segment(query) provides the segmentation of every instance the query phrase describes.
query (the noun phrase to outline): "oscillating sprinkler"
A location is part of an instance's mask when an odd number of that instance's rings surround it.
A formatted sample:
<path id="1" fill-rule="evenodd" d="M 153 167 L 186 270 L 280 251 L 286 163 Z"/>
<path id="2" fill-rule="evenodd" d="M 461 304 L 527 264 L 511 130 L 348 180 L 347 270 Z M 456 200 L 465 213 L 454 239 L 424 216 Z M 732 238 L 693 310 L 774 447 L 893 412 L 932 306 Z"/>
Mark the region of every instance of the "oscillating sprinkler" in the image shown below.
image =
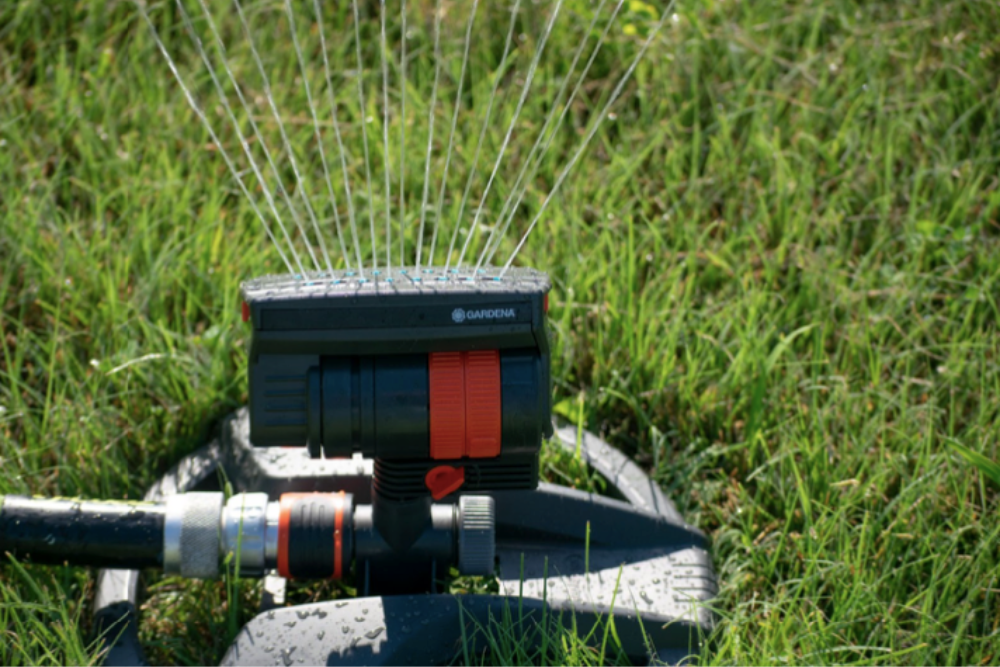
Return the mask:
<path id="1" fill-rule="evenodd" d="M 183 460 L 140 503 L 6 497 L 0 510 L 0 550 L 34 562 L 105 567 L 97 589 L 97 626 L 116 639 L 106 663 L 123 664 L 143 659 L 136 632 L 139 569 L 154 568 L 192 578 L 218 578 L 229 561 L 243 577 L 266 577 L 265 609 L 240 632 L 223 661 L 228 664 L 274 664 L 274 646 L 293 646 L 306 663 L 441 663 L 453 659 L 460 636 L 516 610 L 537 622 L 542 612 L 582 631 L 613 618 L 618 635 L 632 658 L 677 660 L 695 653 L 713 621 L 707 605 L 717 590 L 703 535 L 680 518 L 673 506 L 635 464 L 596 437 L 572 427 L 555 431 L 551 419 L 550 357 L 545 321 L 550 283 L 546 274 L 530 269 L 482 269 L 477 274 L 411 269 L 270 276 L 243 283 L 243 318 L 252 329 L 248 367 L 250 404 L 225 421 L 220 439 Z M 544 439 L 553 436 L 606 476 L 613 499 L 539 482 L 539 453 Z M 282 607 L 285 580 L 340 579 L 354 583 L 360 598 Z M 498 577 L 502 595 L 447 595 L 442 585 L 452 567 L 462 574 Z M 221 471 L 235 493 L 227 498 L 217 487 Z"/>
<path id="2" fill-rule="evenodd" d="M 530 490 L 538 484 L 538 456 L 543 438 L 551 435 L 549 350 L 544 318 L 550 281 L 543 273 L 519 268 L 501 279 L 496 271 L 467 276 L 410 268 L 364 277 L 347 270 L 315 281 L 283 277 L 254 280 L 243 285 L 244 317 L 253 324 L 249 369 L 251 441 L 258 446 L 305 446 L 312 459 L 344 459 L 358 454 L 372 460 L 371 505 L 358 505 L 342 494 L 284 496 L 266 510 L 277 516 L 276 566 L 283 576 L 341 576 L 352 549 L 367 590 L 432 590 L 436 577 L 453 565 L 465 574 L 492 574 L 494 500 L 484 492 Z M 458 506 L 434 504 L 461 493 Z M 325 540 L 322 550 L 309 548 Z"/>

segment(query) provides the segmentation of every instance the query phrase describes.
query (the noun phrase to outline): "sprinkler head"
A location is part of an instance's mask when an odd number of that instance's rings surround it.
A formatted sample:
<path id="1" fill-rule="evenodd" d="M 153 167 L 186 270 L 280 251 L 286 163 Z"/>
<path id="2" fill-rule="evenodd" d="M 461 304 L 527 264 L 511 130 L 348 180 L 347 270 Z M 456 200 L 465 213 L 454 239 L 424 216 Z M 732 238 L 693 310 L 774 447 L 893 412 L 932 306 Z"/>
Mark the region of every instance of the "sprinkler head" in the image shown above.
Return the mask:
<path id="1" fill-rule="evenodd" d="M 252 323 L 249 365 L 251 442 L 257 446 L 306 447 L 313 458 L 341 458 L 358 454 L 374 459 L 373 498 L 376 526 L 391 547 L 403 552 L 422 535 L 432 504 L 453 494 L 536 488 L 538 480 L 538 456 L 543 438 L 551 436 L 550 361 L 545 319 L 550 282 L 545 274 L 531 269 L 512 269 L 501 277 L 498 268 L 467 274 L 437 269 L 420 271 L 406 267 L 361 275 L 343 271 L 321 276 L 266 276 L 243 284 L 244 317 Z"/>

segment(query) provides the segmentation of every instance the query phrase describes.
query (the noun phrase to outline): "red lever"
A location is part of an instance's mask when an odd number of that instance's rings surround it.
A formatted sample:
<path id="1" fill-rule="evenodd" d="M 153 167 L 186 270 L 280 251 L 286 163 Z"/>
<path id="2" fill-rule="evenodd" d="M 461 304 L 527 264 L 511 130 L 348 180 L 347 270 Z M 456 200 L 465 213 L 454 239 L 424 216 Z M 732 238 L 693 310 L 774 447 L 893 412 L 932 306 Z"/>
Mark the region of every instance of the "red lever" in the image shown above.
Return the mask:
<path id="1" fill-rule="evenodd" d="M 456 468 L 451 466 L 443 465 L 431 469 L 425 477 L 425 482 L 426 486 L 431 492 L 433 500 L 440 500 L 446 496 L 456 491 L 463 485 L 465 480 L 464 467 L 460 467 Z"/>

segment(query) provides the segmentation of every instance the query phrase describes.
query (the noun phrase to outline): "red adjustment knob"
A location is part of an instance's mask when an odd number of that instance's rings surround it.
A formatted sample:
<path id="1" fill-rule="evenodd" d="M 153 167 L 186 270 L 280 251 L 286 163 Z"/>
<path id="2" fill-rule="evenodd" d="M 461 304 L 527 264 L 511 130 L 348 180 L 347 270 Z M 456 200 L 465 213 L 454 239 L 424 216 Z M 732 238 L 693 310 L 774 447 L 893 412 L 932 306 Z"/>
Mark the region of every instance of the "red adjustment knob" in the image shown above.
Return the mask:
<path id="1" fill-rule="evenodd" d="M 429 354 L 428 363 L 429 393 L 429 425 L 431 449 L 431 457 L 437 459 L 460 459 L 465 453 L 466 414 L 465 409 L 465 370 L 461 352 L 446 352 Z"/>
<path id="2" fill-rule="evenodd" d="M 499 354 L 496 350 L 467 352 L 465 373 L 466 387 L 466 456 L 474 458 L 492 458 L 500 455 L 501 441 L 501 384 Z"/>
<path id="3" fill-rule="evenodd" d="M 500 359 L 498 350 L 432 353 L 428 357 L 429 386 L 430 455 L 432 459 L 445 460 L 465 457 L 478 458 L 493 458 L 500 454 L 501 444 L 502 409 Z"/>

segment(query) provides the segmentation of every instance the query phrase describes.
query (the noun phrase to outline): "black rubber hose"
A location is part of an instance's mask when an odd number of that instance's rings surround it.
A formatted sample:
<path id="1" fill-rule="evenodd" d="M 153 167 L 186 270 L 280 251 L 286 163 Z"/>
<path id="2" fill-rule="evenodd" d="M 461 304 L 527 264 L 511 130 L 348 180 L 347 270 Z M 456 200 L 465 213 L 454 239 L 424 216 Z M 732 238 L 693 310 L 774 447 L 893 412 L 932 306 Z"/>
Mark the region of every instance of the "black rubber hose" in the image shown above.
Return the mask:
<path id="1" fill-rule="evenodd" d="M 162 567 L 165 507 L 158 503 L 121 501 L 95 501 L 65 498 L 48 499 L 17 496 L 0 496 L 0 555 L 8 552 L 18 558 L 41 564 L 64 564 L 113 568 L 140 569 L 150 567 Z"/>

